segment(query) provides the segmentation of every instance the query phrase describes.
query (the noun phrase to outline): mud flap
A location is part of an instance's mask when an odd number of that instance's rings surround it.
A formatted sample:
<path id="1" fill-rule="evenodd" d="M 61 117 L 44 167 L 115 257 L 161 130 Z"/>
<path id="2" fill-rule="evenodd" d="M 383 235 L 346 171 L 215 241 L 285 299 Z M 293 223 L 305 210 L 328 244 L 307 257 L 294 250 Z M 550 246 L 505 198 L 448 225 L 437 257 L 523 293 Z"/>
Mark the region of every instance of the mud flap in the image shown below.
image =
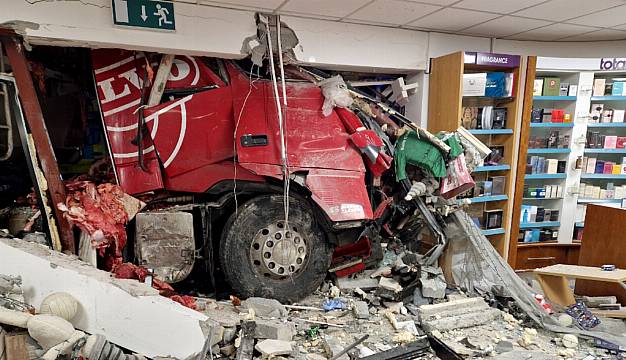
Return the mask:
<path id="1" fill-rule="evenodd" d="M 147 268 L 152 268 L 156 277 L 168 283 L 175 283 L 183 280 L 191 273 L 195 259 L 195 245 L 193 229 L 193 215 L 185 212 L 163 212 L 159 213 L 139 213 L 136 218 L 136 240 L 135 251 L 139 264 Z"/>

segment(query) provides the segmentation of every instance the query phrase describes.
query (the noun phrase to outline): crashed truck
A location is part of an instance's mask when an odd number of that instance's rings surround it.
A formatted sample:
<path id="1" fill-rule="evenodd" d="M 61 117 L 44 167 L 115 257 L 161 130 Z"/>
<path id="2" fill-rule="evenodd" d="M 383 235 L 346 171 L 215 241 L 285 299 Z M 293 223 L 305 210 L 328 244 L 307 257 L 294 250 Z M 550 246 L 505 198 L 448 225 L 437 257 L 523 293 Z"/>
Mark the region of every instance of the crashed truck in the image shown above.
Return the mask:
<path id="1" fill-rule="evenodd" d="M 221 275 L 238 295 L 272 297 L 289 303 L 314 292 L 331 269 L 339 275 L 357 271 L 382 258 L 381 243 L 399 241 L 424 248 L 422 263 L 435 263 L 445 245 L 445 218 L 457 205 L 439 196 L 447 185 L 448 199 L 472 182 L 464 165 L 477 166 L 485 155 L 470 134 L 451 133 L 440 139 L 426 132 L 387 105 L 348 87 L 339 77 L 330 78 L 318 70 L 285 65 L 284 86 L 274 77 L 268 60 L 261 67 L 248 63 L 201 57 L 175 56 L 167 80 L 162 82 L 161 95 L 155 105 L 150 104 L 151 85 L 159 79 L 159 67 L 164 66 L 164 55 L 113 49 L 92 49 L 92 61 L 99 102 L 117 181 L 123 190 L 144 200 L 149 206 L 137 215 L 134 238 L 134 256 L 142 266 L 153 269 L 156 276 L 172 284 L 184 280 L 198 263 L 205 264 L 206 281 L 215 283 L 216 273 Z M 455 158 L 464 170 L 445 173 Z M 114 255 L 122 252 L 119 243 Z"/>

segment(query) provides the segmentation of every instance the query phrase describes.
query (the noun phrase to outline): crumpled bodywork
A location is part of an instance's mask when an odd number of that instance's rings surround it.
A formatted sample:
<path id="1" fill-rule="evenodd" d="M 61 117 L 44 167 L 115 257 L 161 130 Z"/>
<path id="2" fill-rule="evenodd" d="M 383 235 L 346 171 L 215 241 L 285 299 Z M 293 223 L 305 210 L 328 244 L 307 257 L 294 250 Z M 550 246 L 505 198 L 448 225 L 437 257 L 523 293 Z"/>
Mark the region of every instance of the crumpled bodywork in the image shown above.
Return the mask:
<path id="1" fill-rule="evenodd" d="M 143 159 L 146 169 L 139 168 L 138 145 L 138 109 L 141 103 L 141 92 L 149 93 L 149 88 L 143 87 L 143 82 L 157 72 L 158 63 L 152 63 L 146 72 L 146 57 L 130 51 L 100 49 L 91 51 L 98 93 L 109 142 L 120 184 L 124 190 L 132 194 L 161 189 L 182 192 L 198 193 L 205 192 L 220 181 L 235 179 L 262 182 L 266 176 L 282 180 L 278 118 L 271 82 L 262 78 L 251 83 L 250 77 L 232 63 L 226 63 L 229 80 L 225 82 L 208 67 L 202 58 L 177 56 L 166 84 L 165 89 L 197 89 L 189 95 L 144 108 Z M 320 89 L 310 82 L 288 82 L 286 91 L 288 103 L 285 113 L 285 130 L 289 172 L 307 175 L 306 185 L 312 193 L 312 198 L 324 211 L 331 221 L 372 219 L 372 211 L 364 180 L 365 168 L 361 153 L 350 142 L 350 137 L 335 110 L 328 117 L 322 114 L 323 97 Z M 246 140 L 252 138 L 261 141 L 251 143 Z M 235 150 L 237 161 L 234 165 Z"/>

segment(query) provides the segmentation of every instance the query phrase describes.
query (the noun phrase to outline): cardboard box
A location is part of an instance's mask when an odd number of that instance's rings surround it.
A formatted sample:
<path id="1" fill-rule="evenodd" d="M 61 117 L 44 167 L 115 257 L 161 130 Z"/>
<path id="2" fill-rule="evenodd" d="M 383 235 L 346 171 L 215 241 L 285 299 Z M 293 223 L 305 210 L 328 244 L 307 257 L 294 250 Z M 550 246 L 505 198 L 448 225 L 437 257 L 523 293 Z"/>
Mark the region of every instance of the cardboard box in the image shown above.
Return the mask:
<path id="1" fill-rule="evenodd" d="M 613 122 L 612 117 L 613 119 L 613 110 L 611 109 L 604 109 L 602 113 L 602 118 L 601 116 L 600 122 L 604 123 L 608 123 Z"/>
<path id="2" fill-rule="evenodd" d="M 543 96 L 559 96 L 560 90 L 560 78 L 552 77 L 546 77 L 545 79 L 544 77 L 543 92 Z"/>
<path id="3" fill-rule="evenodd" d="M 618 110 L 614 109 L 613 112 L 612 122 L 624 122 L 624 120 L 625 110 Z"/>
<path id="4" fill-rule="evenodd" d="M 493 177 L 489 177 L 489 179 L 492 183 L 492 195 L 501 195 L 505 194 L 506 180 L 506 176 L 491 176 Z"/>
<path id="5" fill-rule="evenodd" d="M 618 136 L 617 139 L 616 144 L 616 148 L 621 149 L 622 149 L 626 148 L 626 137 L 624 137 Z"/>
<path id="6" fill-rule="evenodd" d="M 558 185 L 557 188 L 557 196 L 555 196 L 559 198 L 563 197 L 563 193 L 562 188 L 563 190 L 562 186 Z"/>
<path id="7" fill-rule="evenodd" d="M 594 79 L 593 92 L 592 96 L 604 96 L 605 92 L 606 79 L 598 78 L 599 79 Z"/>
<path id="8" fill-rule="evenodd" d="M 507 73 L 501 72 L 490 72 L 486 74 L 485 92 L 485 96 L 490 97 L 503 97 L 511 95 L 507 88 Z"/>
<path id="9" fill-rule="evenodd" d="M 615 164 L 614 166 L 613 164 L 612 170 L 612 174 L 620 174 L 621 172 L 621 165 L 619 165 Z"/>
<path id="10" fill-rule="evenodd" d="M 589 159 L 588 157 L 587 168 L 585 169 L 585 173 L 589 174 L 593 174 L 595 171 L 596 164 L 597 158 L 590 157 Z"/>
<path id="11" fill-rule="evenodd" d="M 486 229 L 491 229 L 498 228 L 502 227 L 503 214 L 503 210 L 486 210 L 483 214 L 483 222 Z"/>
<path id="12" fill-rule="evenodd" d="M 591 104 L 590 119 L 589 121 L 595 123 L 600 122 L 604 108 L 604 104 Z"/>
<path id="13" fill-rule="evenodd" d="M 543 89 L 544 79 L 539 78 L 534 80 L 533 92 L 533 96 L 542 96 L 543 92 Z"/>
<path id="14" fill-rule="evenodd" d="M 559 96 L 568 96 L 569 84 L 570 83 L 561 83 L 560 86 Z"/>

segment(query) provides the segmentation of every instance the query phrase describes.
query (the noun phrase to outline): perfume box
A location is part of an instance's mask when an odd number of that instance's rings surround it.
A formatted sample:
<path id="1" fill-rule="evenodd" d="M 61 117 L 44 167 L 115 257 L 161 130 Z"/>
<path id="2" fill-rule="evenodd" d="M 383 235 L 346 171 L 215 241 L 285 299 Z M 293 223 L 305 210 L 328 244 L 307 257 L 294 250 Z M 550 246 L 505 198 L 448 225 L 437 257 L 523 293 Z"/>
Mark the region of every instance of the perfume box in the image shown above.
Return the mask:
<path id="1" fill-rule="evenodd" d="M 491 229 L 498 228 L 502 227 L 503 214 L 503 210 L 486 210 L 483 214 L 483 222 L 485 226 L 486 229 Z"/>
<path id="2" fill-rule="evenodd" d="M 468 74 L 463 74 L 463 96 L 485 96 L 485 90 L 487 79 L 487 73 L 470 73 Z"/>
<path id="3" fill-rule="evenodd" d="M 598 78 L 598 79 L 594 79 L 593 92 L 593 96 L 604 96 L 605 92 L 606 79 Z"/>
<path id="4" fill-rule="evenodd" d="M 590 118 L 590 122 L 600 122 L 604 108 L 604 104 L 591 104 Z"/>
<path id="5" fill-rule="evenodd" d="M 542 96 L 543 94 L 543 89 L 544 79 L 539 78 L 534 80 L 533 92 L 533 96 Z"/>
<path id="6" fill-rule="evenodd" d="M 532 109 L 531 118 L 531 122 L 536 123 L 540 123 L 543 121 L 543 117 L 544 109 Z"/>
<path id="7" fill-rule="evenodd" d="M 559 96 L 568 96 L 569 84 L 570 83 L 561 83 L 560 86 Z"/>
<path id="8" fill-rule="evenodd" d="M 611 95 L 616 96 L 620 96 L 624 94 L 624 89 L 625 89 L 624 85 L 625 83 L 624 82 L 616 81 L 614 83 L 613 81 L 613 86 L 612 88 Z"/>
<path id="9" fill-rule="evenodd" d="M 557 172 L 558 164 L 558 160 L 556 159 L 547 159 L 547 169 L 546 173 L 549 174 L 556 174 Z"/>
<path id="10" fill-rule="evenodd" d="M 617 136 L 607 135 L 604 139 L 604 148 L 607 149 L 615 149 L 617 144 Z"/>
<path id="11" fill-rule="evenodd" d="M 493 177 L 489 177 L 489 181 L 493 182 L 492 183 L 492 195 L 500 195 L 505 194 L 506 178 L 506 176 L 491 176 Z"/>
<path id="12" fill-rule="evenodd" d="M 544 78 L 543 91 L 543 96 L 559 96 L 560 90 L 560 79 L 555 77 L 546 77 L 548 78 Z"/>
<path id="13" fill-rule="evenodd" d="M 568 96 L 577 96 L 578 85 L 570 85 L 569 88 L 568 92 Z"/>
<path id="14" fill-rule="evenodd" d="M 626 137 L 618 136 L 616 142 L 616 148 L 621 149 L 622 149 L 626 148 Z"/>
<path id="15" fill-rule="evenodd" d="M 624 122 L 624 110 L 617 110 L 613 109 L 613 122 Z"/>
<path id="16" fill-rule="evenodd" d="M 557 173 L 565 173 L 566 171 L 566 167 L 567 161 L 565 160 L 559 160 L 557 164 Z"/>
<path id="17" fill-rule="evenodd" d="M 590 157 L 589 159 L 588 157 L 587 167 L 585 171 L 585 173 L 592 174 L 595 172 L 595 169 L 597 158 Z"/>
<path id="18" fill-rule="evenodd" d="M 601 116 L 600 122 L 604 123 L 608 123 L 613 122 L 612 117 L 613 119 L 613 110 L 611 109 L 604 109 L 602 113 L 602 118 Z"/>

